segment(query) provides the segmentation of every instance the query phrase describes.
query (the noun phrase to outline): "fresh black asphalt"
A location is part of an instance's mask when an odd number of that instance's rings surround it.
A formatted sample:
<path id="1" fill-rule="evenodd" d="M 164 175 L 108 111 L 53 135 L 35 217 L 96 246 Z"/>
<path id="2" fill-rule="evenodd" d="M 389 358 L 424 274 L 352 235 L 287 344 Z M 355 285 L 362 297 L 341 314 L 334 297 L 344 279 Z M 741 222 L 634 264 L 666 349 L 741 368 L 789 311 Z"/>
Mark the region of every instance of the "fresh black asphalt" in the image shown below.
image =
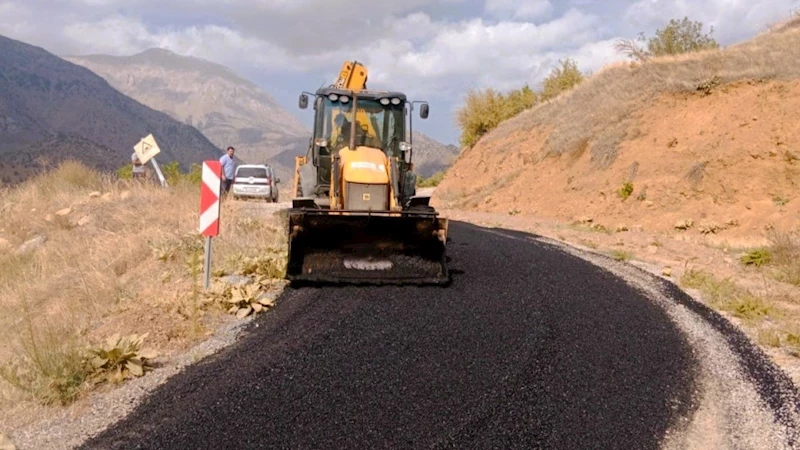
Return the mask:
<path id="1" fill-rule="evenodd" d="M 696 365 L 691 349 L 664 311 L 618 278 L 582 260 L 543 244 L 500 236 L 471 225 L 452 223 L 449 247 L 454 280 L 449 287 L 351 287 L 287 289 L 274 310 L 256 319 L 238 343 L 177 375 L 160 387 L 125 419 L 85 444 L 85 449 L 359 448 L 559 448 L 656 449 L 666 430 L 692 410 Z"/>

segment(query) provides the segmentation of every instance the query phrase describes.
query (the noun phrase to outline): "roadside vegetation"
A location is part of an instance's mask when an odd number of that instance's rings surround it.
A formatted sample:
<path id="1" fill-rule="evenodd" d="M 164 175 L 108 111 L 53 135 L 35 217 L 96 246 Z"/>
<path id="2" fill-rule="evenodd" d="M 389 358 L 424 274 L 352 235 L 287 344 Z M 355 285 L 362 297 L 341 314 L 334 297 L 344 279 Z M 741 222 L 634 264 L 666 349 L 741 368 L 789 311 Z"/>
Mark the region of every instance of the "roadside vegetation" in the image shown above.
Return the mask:
<path id="1" fill-rule="evenodd" d="M 492 89 L 470 91 L 458 112 L 457 121 L 461 131 L 460 140 L 462 146 L 473 147 L 482 137 L 489 140 L 502 138 L 512 132 L 529 131 L 536 127 L 550 130 L 545 147 L 547 153 L 554 155 L 580 151 L 591 141 L 591 160 L 599 166 L 606 166 L 615 160 L 619 145 L 630 132 L 629 127 L 635 119 L 631 113 L 649 99 L 663 92 L 689 92 L 710 95 L 726 83 L 747 79 L 766 79 L 800 75 L 800 65 L 781 56 L 780 52 L 767 51 L 773 47 L 795 45 L 768 33 L 745 43 L 722 49 L 712 36 L 713 29 L 705 33 L 703 24 L 685 17 L 679 20 L 672 19 L 650 37 L 641 34 L 635 39 L 620 40 L 617 44 L 617 51 L 631 59 L 630 63 L 621 63 L 607 67 L 590 76 L 582 72 L 573 59 L 562 60 L 543 81 L 543 92 L 533 92 L 528 86 L 504 94 Z M 796 20 L 781 26 L 786 30 L 798 24 Z M 504 132 L 488 133 L 501 127 Z"/>
<path id="2" fill-rule="evenodd" d="M 172 161 L 159 166 L 168 185 L 171 185 L 187 183 L 194 186 L 199 186 L 201 182 L 202 172 L 202 167 L 198 164 L 192 164 L 188 172 L 183 172 L 180 167 L 178 161 Z M 129 163 L 117 169 L 116 173 L 119 178 L 123 180 L 132 180 L 132 167 Z M 157 178 L 157 174 L 153 173 L 153 176 Z"/>
<path id="3" fill-rule="evenodd" d="M 560 60 L 543 82 L 543 89 L 540 93 L 535 92 L 527 85 L 519 89 L 504 93 L 499 92 L 492 88 L 471 91 L 467 94 L 465 104 L 457 111 L 457 121 L 461 129 L 460 143 L 462 147 L 471 147 L 485 134 L 495 128 L 501 123 L 534 106 L 541 102 L 549 101 L 580 84 L 586 78 L 573 59 Z"/>
<path id="4" fill-rule="evenodd" d="M 691 21 L 687 16 L 681 20 L 671 19 L 665 27 L 656 31 L 655 36 L 648 38 L 642 33 L 635 39 L 623 39 L 617 42 L 616 49 L 630 58 L 640 62 L 645 62 L 653 58 L 671 56 L 700 51 L 717 49 L 720 47 L 717 41 L 712 37 L 713 31 L 713 26 L 708 33 L 703 33 L 703 26 L 701 22 Z"/>
<path id="5" fill-rule="evenodd" d="M 192 172 L 182 173 L 172 164 L 161 166 L 171 182 L 168 190 L 153 182 L 141 183 L 96 171 L 78 163 L 69 161 L 18 186 L 2 188 L 0 246 L 0 426 L 7 431 L 10 421 L 26 408 L 68 405 L 100 385 L 112 385 L 145 375 L 163 359 L 177 354 L 202 340 L 227 321 L 269 308 L 280 289 L 285 268 L 283 219 L 279 217 L 252 217 L 238 210 L 236 202 L 222 202 L 221 233 L 213 242 L 214 289 L 207 293 L 202 288 L 204 238 L 197 231 L 199 188 Z M 245 298 L 240 290 L 255 283 L 256 288 L 248 287 Z"/>
<path id="6" fill-rule="evenodd" d="M 762 345 L 775 348 L 784 347 L 795 356 L 800 356 L 800 313 L 796 309 L 796 303 L 798 299 L 767 290 L 760 294 L 755 293 L 750 289 L 742 287 L 741 283 L 731 277 L 721 278 L 706 270 L 697 270 L 690 268 L 683 275 L 680 280 L 682 287 L 700 290 L 705 301 L 717 309 L 728 313 L 744 321 L 747 328 L 755 334 L 754 338 Z M 772 232 L 770 236 L 770 245 L 744 252 L 739 258 L 740 263 L 778 282 L 800 287 L 800 236 L 794 234 Z"/>
<path id="7" fill-rule="evenodd" d="M 445 175 L 445 171 L 440 171 L 433 174 L 428 178 L 417 175 L 416 187 L 433 187 L 437 186 L 441 182 Z"/>

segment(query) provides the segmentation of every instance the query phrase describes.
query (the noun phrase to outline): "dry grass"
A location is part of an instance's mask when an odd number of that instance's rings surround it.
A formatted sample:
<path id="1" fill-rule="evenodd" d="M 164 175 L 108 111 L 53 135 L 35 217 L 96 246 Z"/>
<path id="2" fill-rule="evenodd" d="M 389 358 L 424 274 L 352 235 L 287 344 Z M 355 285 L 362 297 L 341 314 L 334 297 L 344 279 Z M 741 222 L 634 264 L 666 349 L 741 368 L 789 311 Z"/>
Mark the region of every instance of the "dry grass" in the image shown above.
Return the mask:
<path id="1" fill-rule="evenodd" d="M 740 319 L 751 321 L 757 321 L 776 314 L 775 307 L 767 300 L 753 294 L 729 279 L 718 279 L 712 274 L 706 271 L 690 269 L 683 274 L 680 281 L 683 286 L 701 291 L 708 302 L 718 310 L 725 311 Z"/>
<path id="2" fill-rule="evenodd" d="M 163 354 L 180 351 L 198 339 L 221 318 L 212 314 L 202 315 L 190 307 L 201 283 L 203 240 L 196 231 L 199 203 L 199 186 L 179 184 L 168 189 L 113 179 L 73 162 L 69 162 L 48 173 L 2 192 L 0 244 L 0 367 L 22 363 L 28 372 L 22 379 L 7 376 L 0 382 L 0 425 L 11 416 L 11 406 L 33 399 L 46 404 L 69 402 L 82 392 L 83 380 L 75 377 L 79 349 L 103 340 L 115 332 L 149 334 L 148 344 Z M 223 206 L 221 235 L 214 240 L 212 265 L 217 270 L 230 270 L 244 256 L 256 256 L 268 250 L 280 252 L 285 243 L 279 218 L 255 219 L 237 212 L 237 205 L 227 201 Z M 25 255 L 15 253 L 23 244 L 38 236 L 46 238 L 45 242 Z M 71 211 L 63 216 L 56 214 L 66 208 Z"/>
<path id="3" fill-rule="evenodd" d="M 770 235 L 770 245 L 769 250 L 771 262 L 774 266 L 774 273 L 775 278 L 781 281 L 800 287 L 800 236 L 787 233 L 772 232 Z"/>
<path id="4" fill-rule="evenodd" d="M 635 111 L 647 102 L 662 93 L 697 93 L 701 95 L 713 94 L 717 85 L 743 80 L 795 79 L 800 76 L 800 18 L 795 18 L 747 42 L 727 48 L 653 59 L 645 63 L 621 63 L 606 67 L 572 90 L 547 103 L 540 104 L 503 123 L 483 138 L 485 142 L 501 139 L 512 133 L 540 127 L 551 130 L 544 149 L 547 154 L 563 154 L 578 150 L 587 139 L 591 144 L 591 160 L 596 166 L 607 167 L 616 159 L 619 143 L 624 140 L 636 118 Z"/>

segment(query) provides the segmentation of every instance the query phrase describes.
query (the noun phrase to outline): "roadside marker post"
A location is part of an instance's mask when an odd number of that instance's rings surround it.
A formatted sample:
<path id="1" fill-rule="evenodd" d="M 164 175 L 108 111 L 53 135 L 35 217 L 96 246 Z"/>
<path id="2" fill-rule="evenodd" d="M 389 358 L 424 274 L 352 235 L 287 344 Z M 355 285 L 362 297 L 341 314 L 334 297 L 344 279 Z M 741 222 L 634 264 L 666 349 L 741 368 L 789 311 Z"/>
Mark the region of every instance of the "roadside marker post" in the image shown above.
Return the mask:
<path id="1" fill-rule="evenodd" d="M 204 271 L 205 280 L 204 284 L 206 291 L 209 287 L 210 279 L 211 243 L 212 237 L 216 237 L 219 233 L 220 202 L 221 184 L 221 173 L 222 169 L 220 161 L 211 160 L 203 162 L 202 173 L 199 226 L 200 234 L 206 237 Z"/>

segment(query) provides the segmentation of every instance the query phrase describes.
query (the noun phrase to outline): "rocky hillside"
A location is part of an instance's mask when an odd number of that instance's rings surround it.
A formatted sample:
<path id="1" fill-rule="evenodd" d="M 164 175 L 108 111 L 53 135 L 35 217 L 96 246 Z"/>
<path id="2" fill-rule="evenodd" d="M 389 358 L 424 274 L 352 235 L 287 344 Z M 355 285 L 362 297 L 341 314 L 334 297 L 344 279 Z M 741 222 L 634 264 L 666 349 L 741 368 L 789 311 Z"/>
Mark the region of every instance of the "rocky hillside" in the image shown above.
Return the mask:
<path id="1" fill-rule="evenodd" d="M 724 49 L 655 60 L 642 64 L 620 64 L 600 71 L 568 94 L 530 109 L 500 125 L 460 156 L 436 191 L 432 202 L 439 207 L 550 217 L 567 222 L 591 222 L 613 230 L 618 225 L 674 233 L 685 233 L 694 240 L 714 236 L 729 243 L 760 239 L 766 229 L 794 230 L 800 215 L 800 135 L 800 24 L 799 18 L 744 43 Z"/>
<path id="2" fill-rule="evenodd" d="M 414 131 L 413 136 L 413 160 L 415 168 L 415 172 L 424 177 L 427 178 L 437 172 L 447 170 L 455 161 L 461 150 L 456 145 L 447 145 L 435 140 L 420 132 Z"/>
<path id="3" fill-rule="evenodd" d="M 162 150 L 161 162 L 178 161 L 187 169 L 191 163 L 219 157 L 221 151 L 196 129 L 175 120 L 163 113 L 143 105 L 114 89 L 102 78 L 83 67 L 73 64 L 38 47 L 0 36 L 0 138 L 3 144 L 0 148 L 0 173 L 3 183 L 10 184 L 21 181 L 36 171 L 40 160 L 46 159 L 53 164 L 70 156 L 102 170 L 112 170 L 129 163 L 133 147 L 141 138 L 151 133 L 155 136 Z"/>
<path id="4" fill-rule="evenodd" d="M 196 127 L 221 149 L 231 145 L 237 149 L 237 156 L 247 163 L 263 162 L 285 151 L 296 154 L 304 150 L 310 133 L 295 117 L 278 105 L 271 95 L 222 66 L 202 59 L 179 55 L 165 49 L 151 49 L 131 56 L 90 55 L 86 56 L 70 56 L 65 59 L 86 67 L 104 78 L 118 90 L 153 108 L 164 112 L 176 119 Z"/>

